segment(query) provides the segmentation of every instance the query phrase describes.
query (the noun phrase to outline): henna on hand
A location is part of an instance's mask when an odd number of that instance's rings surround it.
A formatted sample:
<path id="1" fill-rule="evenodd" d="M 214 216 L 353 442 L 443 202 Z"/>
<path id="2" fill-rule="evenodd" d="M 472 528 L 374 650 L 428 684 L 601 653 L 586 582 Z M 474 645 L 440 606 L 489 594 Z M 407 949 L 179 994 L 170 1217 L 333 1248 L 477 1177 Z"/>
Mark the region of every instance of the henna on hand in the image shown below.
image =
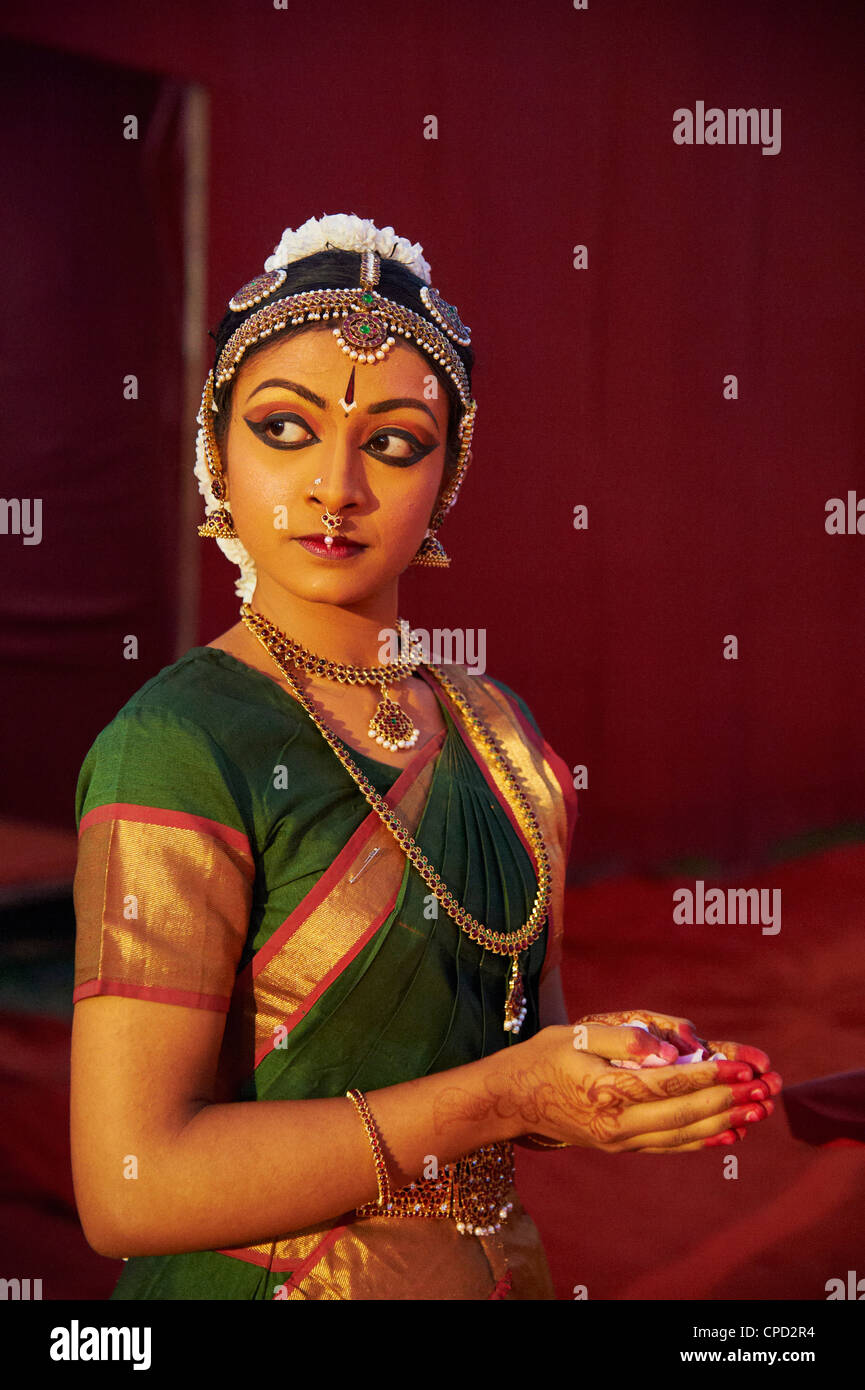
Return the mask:
<path id="1" fill-rule="evenodd" d="M 631 1105 L 686 1095 L 696 1089 L 693 1076 L 688 1076 L 683 1068 L 666 1078 L 653 1073 L 651 1080 L 632 1071 L 609 1074 L 605 1071 L 591 1079 L 548 1065 L 542 1068 L 530 1067 L 486 1079 L 484 1095 L 451 1086 L 437 1097 L 434 1107 L 434 1127 L 439 1132 L 467 1120 L 479 1122 L 492 1113 L 503 1119 L 520 1118 L 526 1132 L 538 1130 L 548 1134 L 550 1126 L 571 1135 L 576 1128 L 584 1136 L 572 1142 L 602 1146 L 617 1138 L 623 1112 Z"/>

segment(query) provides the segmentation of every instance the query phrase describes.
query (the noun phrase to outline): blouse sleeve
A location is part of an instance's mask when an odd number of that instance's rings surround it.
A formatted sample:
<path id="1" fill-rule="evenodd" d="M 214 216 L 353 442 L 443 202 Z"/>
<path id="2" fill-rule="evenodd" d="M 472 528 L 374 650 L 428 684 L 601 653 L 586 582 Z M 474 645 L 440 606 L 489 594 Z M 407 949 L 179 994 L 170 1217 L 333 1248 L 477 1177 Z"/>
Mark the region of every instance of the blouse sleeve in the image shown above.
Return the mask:
<path id="1" fill-rule="evenodd" d="M 255 868 L 250 841 L 231 786 L 237 774 L 205 730 L 174 713 L 147 707 L 122 711 L 98 736 L 81 767 L 76 794 L 78 856 L 73 891 L 76 927 L 73 1003 L 101 993 L 227 1012 L 249 926 Z"/>

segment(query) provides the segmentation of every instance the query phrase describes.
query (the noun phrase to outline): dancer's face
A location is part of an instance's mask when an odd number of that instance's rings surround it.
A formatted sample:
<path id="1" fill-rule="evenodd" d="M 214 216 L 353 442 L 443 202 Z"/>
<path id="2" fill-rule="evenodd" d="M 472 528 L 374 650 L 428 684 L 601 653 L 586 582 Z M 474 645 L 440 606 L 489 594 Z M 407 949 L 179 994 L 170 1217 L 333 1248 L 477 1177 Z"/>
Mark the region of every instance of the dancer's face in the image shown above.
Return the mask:
<path id="1" fill-rule="evenodd" d="M 230 419 L 222 453 L 231 510 L 238 536 L 255 562 L 259 578 L 308 600 L 346 604 L 356 602 L 392 585 L 419 548 L 437 504 L 443 480 L 450 400 L 425 356 L 401 340 L 377 364 L 356 364 L 340 350 L 329 327 L 316 325 L 256 353 L 238 369 L 231 396 Z M 344 519 L 330 552 L 323 546 L 325 508 Z M 354 407 L 347 412 L 339 401 L 348 395 L 352 369 Z M 361 544 L 346 551 L 338 547 L 341 536 Z M 319 547 L 307 549 L 300 538 L 319 537 Z"/>

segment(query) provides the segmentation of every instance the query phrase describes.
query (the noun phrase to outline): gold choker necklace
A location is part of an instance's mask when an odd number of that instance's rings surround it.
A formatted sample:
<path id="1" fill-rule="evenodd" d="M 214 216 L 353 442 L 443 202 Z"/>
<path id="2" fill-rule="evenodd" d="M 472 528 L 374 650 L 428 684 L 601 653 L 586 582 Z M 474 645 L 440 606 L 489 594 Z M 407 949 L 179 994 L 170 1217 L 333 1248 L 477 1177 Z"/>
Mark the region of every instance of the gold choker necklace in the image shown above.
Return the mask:
<path id="1" fill-rule="evenodd" d="M 381 697 L 368 726 L 369 737 L 382 747 L 391 751 L 408 750 L 416 744 L 420 731 L 401 707 L 387 692 L 387 685 L 410 676 L 422 660 L 422 648 L 411 644 L 409 623 L 403 619 L 398 619 L 402 652 L 409 652 L 388 665 L 363 667 L 334 662 L 316 655 L 286 635 L 274 624 L 244 603 L 240 609 L 243 620 L 273 656 L 289 660 L 293 666 L 311 675 L 333 679 L 344 684 L 376 684 L 380 686 Z"/>
<path id="2" fill-rule="evenodd" d="M 386 825 L 445 911 L 473 941 L 495 954 L 511 956 L 503 1029 L 518 1035 L 527 1010 L 518 956 L 538 939 L 545 925 L 551 892 L 550 860 L 537 819 L 495 735 L 442 670 L 427 664 L 427 671 L 436 678 L 463 716 L 469 734 L 501 771 L 512 811 L 534 853 L 538 890 L 531 913 L 523 926 L 515 932 L 499 932 L 479 922 L 459 904 L 399 818 L 352 759 L 347 748 L 329 728 L 287 668 L 286 654 L 298 645 L 246 604 L 241 607 L 242 619 L 275 661 L 296 700 L 301 704 L 360 789 L 365 798 Z M 342 667 L 342 671 L 374 671 L 383 669 Z M 315 663 L 332 664 L 306 653 Z M 422 661 L 412 658 L 412 669 Z"/>

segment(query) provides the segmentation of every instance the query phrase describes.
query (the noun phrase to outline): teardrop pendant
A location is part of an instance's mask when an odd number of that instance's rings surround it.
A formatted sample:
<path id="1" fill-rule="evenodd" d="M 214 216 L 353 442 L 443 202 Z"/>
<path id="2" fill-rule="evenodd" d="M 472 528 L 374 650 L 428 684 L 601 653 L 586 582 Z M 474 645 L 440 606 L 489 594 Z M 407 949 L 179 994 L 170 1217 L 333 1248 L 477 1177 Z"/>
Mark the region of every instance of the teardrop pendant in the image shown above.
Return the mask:
<path id="1" fill-rule="evenodd" d="M 527 1012 L 527 1008 L 521 974 L 519 967 L 519 957 L 515 954 L 512 958 L 512 963 L 508 983 L 508 991 L 505 1008 L 504 1030 L 515 1034 L 519 1033 Z"/>
<path id="2" fill-rule="evenodd" d="M 381 698 L 368 727 L 369 736 L 386 749 L 396 751 L 413 747 L 419 737 L 420 731 L 405 712 L 387 693 L 386 687 L 381 685 Z"/>

